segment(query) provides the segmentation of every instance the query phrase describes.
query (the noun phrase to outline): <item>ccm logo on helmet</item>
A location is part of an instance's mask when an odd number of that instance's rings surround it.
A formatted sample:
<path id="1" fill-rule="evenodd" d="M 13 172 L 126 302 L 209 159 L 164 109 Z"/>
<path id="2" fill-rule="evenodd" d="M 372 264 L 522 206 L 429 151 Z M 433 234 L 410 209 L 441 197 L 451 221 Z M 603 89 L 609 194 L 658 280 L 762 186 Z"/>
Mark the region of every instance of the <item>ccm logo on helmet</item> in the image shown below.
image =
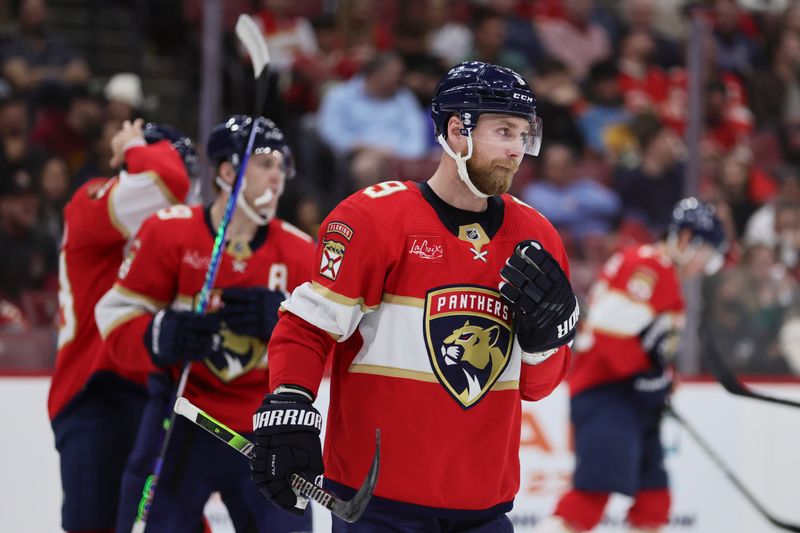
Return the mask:
<path id="1" fill-rule="evenodd" d="M 511 98 L 521 100 L 527 102 L 533 102 L 533 97 L 529 96 L 519 93 L 513 93 Z"/>

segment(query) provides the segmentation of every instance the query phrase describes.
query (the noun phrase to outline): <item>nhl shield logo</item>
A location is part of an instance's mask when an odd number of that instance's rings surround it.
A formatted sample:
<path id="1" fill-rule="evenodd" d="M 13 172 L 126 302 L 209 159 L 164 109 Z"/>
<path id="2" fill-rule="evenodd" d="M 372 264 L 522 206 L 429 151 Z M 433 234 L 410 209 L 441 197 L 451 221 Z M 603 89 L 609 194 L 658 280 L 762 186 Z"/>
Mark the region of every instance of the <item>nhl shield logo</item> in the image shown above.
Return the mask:
<path id="1" fill-rule="evenodd" d="M 432 368 L 438 380 L 451 396 L 464 410 L 477 404 L 493 386 L 508 365 L 512 344 L 512 313 L 496 291 L 476 286 L 452 286 L 430 290 L 426 296 L 424 321 L 427 350 Z"/>

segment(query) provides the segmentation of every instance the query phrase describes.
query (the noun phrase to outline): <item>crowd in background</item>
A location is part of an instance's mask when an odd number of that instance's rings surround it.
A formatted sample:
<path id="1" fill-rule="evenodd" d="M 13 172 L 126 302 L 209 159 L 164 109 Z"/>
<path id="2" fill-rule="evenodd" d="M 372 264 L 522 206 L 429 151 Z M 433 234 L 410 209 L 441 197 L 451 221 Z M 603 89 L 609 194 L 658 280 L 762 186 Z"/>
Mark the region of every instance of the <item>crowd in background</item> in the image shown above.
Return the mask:
<path id="1" fill-rule="evenodd" d="M 800 1 L 571 0 L 337 0 L 238 0 L 223 2 L 226 56 L 247 69 L 248 60 L 231 33 L 238 12 L 252 12 L 265 34 L 271 55 L 272 89 L 267 114 L 286 131 L 300 171 L 281 202 L 280 214 L 311 234 L 335 203 L 359 188 L 388 179 L 427 180 L 441 156 L 428 113 L 437 80 L 455 63 L 473 58 L 514 68 L 532 85 L 546 138 L 538 158 L 525 158 L 511 192 L 546 215 L 560 231 L 570 253 L 573 283 L 585 295 L 601 264 L 619 247 L 660 238 L 674 204 L 683 196 L 689 150 L 699 150 L 699 196 L 715 204 L 731 241 L 726 268 L 703 284 L 703 321 L 735 371 L 750 373 L 800 373 L 800 77 Z M 11 335 L 55 319 L 46 308 L 58 287 L 58 245 L 63 232 L 61 212 L 73 191 L 92 176 L 111 176 L 109 140 L 122 121 L 139 115 L 157 121 L 159 112 L 143 96 L 142 81 L 136 73 L 121 73 L 99 81 L 89 64 L 52 30 L 45 0 L 21 0 L 7 13 L 0 49 L 0 329 Z M 703 135 L 697 146 L 687 147 L 684 138 L 690 121 L 687 49 L 691 17 L 703 21 L 702 56 Z M 187 42 L 199 42 L 202 1 L 185 0 L 179 13 Z M 229 71 L 226 67 L 226 111 L 236 111 Z"/>

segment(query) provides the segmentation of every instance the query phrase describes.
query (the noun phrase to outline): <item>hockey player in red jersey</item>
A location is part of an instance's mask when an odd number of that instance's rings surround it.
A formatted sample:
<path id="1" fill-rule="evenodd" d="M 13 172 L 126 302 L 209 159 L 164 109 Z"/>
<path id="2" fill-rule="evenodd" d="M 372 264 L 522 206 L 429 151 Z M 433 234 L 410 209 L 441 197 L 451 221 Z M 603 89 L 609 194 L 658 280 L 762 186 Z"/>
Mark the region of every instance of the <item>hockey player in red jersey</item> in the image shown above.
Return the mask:
<path id="1" fill-rule="evenodd" d="M 293 471 L 312 479 L 323 472 L 319 427 L 291 422 L 315 417 L 313 404 L 327 358 L 332 351 L 331 393 L 324 463 L 325 484 L 346 499 L 360 485 L 373 455 L 376 427 L 382 431 L 380 475 L 374 496 L 361 520 L 352 525 L 333 517 L 333 531 L 512 531 L 507 513 L 519 488 L 520 400 L 538 400 L 548 395 L 567 373 L 578 311 L 568 278 L 567 258 L 559 235 L 541 214 L 506 193 L 524 155 L 538 152 L 541 129 L 532 92 L 522 78 L 510 69 L 480 62 L 465 62 L 453 68 L 439 83 L 433 100 L 432 115 L 443 153 L 438 169 L 426 183 L 388 181 L 363 189 L 342 202 L 321 225 L 312 280 L 294 290 L 270 342 L 270 392 L 254 418 L 256 437 L 253 480 L 272 503 L 291 512 L 296 499 L 287 480 Z"/>
<path id="2" fill-rule="evenodd" d="M 724 261 L 725 238 L 721 223 L 710 206 L 689 197 L 675 207 L 666 238 L 656 243 L 632 248 L 611 257 L 591 291 L 587 316 L 577 340 L 574 367 L 568 378 L 571 395 L 571 418 L 574 425 L 576 466 L 573 478 L 573 488 L 560 499 L 553 517 L 544 520 L 534 529 L 538 533 L 567 533 L 591 530 L 599 523 L 610 494 L 616 492 L 633 497 L 634 501 L 627 514 L 631 533 L 655 533 L 668 522 L 670 498 L 659 433 L 662 412 L 672 388 L 671 361 L 676 351 L 683 323 L 684 306 L 679 278 L 714 272 Z"/>
<path id="3" fill-rule="evenodd" d="M 240 196 L 232 218 L 208 312 L 201 317 L 193 313 L 194 302 L 203 285 L 215 237 L 253 122 L 252 118 L 238 115 L 215 127 L 209 136 L 207 156 L 216 164 L 218 195 L 210 207 L 177 205 L 160 211 L 144 223 L 121 269 L 116 283 L 96 307 L 97 324 L 117 364 L 132 371 L 153 372 L 148 380 L 149 396 L 135 445 L 123 475 L 117 531 L 131 531 L 145 482 L 159 450 L 161 427 L 183 363 L 195 360 L 183 395 L 236 430 L 250 432 L 252 415 L 267 388 L 266 343 L 278 318 L 278 307 L 291 290 L 309 278 L 314 248 L 312 238 L 273 216 L 287 177 L 295 173 L 291 153 L 280 130 L 270 121 L 261 117 L 255 121 L 256 132 L 253 151 L 246 168 Z M 250 481 L 247 463 L 214 438 L 180 418 L 173 429 L 160 480 L 147 521 L 147 532 L 196 532 L 202 527 L 203 508 L 212 492 L 219 490 L 237 531 L 281 532 L 310 531 L 310 512 L 303 516 L 289 516 L 265 505 Z"/>
<path id="4" fill-rule="evenodd" d="M 191 186 L 187 171 L 196 167 L 197 159 L 191 140 L 177 130 L 166 125 L 126 122 L 112 140 L 112 167 L 122 166 L 120 173 L 112 178 L 94 178 L 77 190 L 64 210 L 65 227 L 60 256 L 59 281 L 60 318 L 56 364 L 47 405 L 60 458 L 63 493 L 62 526 L 67 531 L 112 531 L 115 522 L 120 480 L 125 462 L 134 442 L 136 429 L 146 398 L 144 373 L 122 368 L 109 358 L 96 327 L 94 315 L 95 304 L 112 285 L 131 239 L 145 219 L 160 209 L 185 200 Z"/>

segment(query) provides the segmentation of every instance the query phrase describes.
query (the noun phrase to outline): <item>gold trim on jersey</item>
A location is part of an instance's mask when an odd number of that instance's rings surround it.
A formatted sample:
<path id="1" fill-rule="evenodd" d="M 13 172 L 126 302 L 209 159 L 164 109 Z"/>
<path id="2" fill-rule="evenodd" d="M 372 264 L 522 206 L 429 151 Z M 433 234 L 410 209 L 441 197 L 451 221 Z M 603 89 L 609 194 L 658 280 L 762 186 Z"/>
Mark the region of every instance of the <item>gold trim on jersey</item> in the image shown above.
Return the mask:
<path id="1" fill-rule="evenodd" d="M 115 185 L 109 194 L 107 202 L 107 207 L 110 220 L 112 224 L 126 239 L 130 238 L 130 234 L 117 215 L 115 207 L 114 198 L 117 188 Z"/>
<path id="2" fill-rule="evenodd" d="M 489 244 L 490 240 L 488 236 L 481 225 L 477 223 L 470 224 L 459 226 L 459 230 L 458 239 L 470 243 L 477 252 L 480 252 L 484 245 Z"/>
<path id="3" fill-rule="evenodd" d="M 149 304 L 154 307 L 159 309 L 166 308 L 169 304 L 169 302 L 162 301 L 145 295 L 126 288 L 117 283 L 115 283 L 112 289 L 117 291 L 123 296 Z"/>
<path id="4" fill-rule="evenodd" d="M 360 307 L 362 312 L 365 313 L 376 310 L 380 305 L 371 306 L 367 306 L 364 301 L 363 297 L 355 298 L 350 298 L 335 292 L 316 281 L 311 281 L 311 288 L 320 295 L 333 302 L 338 304 L 353 307 Z"/>
<path id="5" fill-rule="evenodd" d="M 349 368 L 349 372 L 400 378 L 430 383 L 439 383 L 434 373 L 388 367 L 379 365 L 363 364 L 352 364 Z M 488 391 L 519 390 L 519 380 L 496 382 Z"/>
<path id="6" fill-rule="evenodd" d="M 424 308 L 425 300 L 420 298 L 406 296 L 402 296 L 384 293 L 382 300 L 383 302 L 407 306 L 420 308 L 420 309 Z"/>
<path id="7" fill-rule="evenodd" d="M 103 339 L 105 339 L 117 328 L 121 325 L 140 316 L 147 314 L 147 311 L 142 309 L 136 309 L 117 318 L 110 323 L 107 327 L 103 328 L 100 332 Z"/>

